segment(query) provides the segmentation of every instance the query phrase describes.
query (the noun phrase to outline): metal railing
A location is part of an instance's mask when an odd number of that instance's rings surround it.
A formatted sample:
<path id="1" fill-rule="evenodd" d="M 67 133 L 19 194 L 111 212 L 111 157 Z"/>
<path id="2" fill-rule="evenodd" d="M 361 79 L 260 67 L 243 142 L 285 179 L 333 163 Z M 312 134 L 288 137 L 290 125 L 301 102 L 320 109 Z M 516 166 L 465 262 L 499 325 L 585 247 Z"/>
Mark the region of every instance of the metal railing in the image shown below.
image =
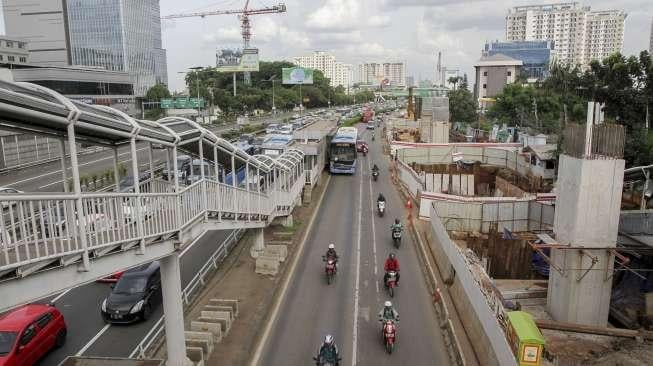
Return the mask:
<path id="1" fill-rule="evenodd" d="M 102 250 L 116 245 L 139 241 L 144 249 L 148 239 L 155 239 L 183 230 L 208 214 L 218 213 L 219 219 L 225 218 L 222 214 L 230 214 L 227 219 L 266 222 L 273 215 L 286 214 L 300 193 L 305 181 L 300 173 L 289 181 L 290 188 L 270 192 L 266 194 L 208 180 L 199 181 L 177 193 L 83 193 L 78 197 L 71 193 L 53 194 L 24 194 L 0 196 L 0 206 L 3 210 L 0 226 L 0 273 L 41 261 L 94 252 L 97 256 Z M 152 181 L 151 191 L 166 190 L 163 184 Z M 284 208 L 283 212 L 274 211 L 279 205 Z"/>
<path id="2" fill-rule="evenodd" d="M 206 279 L 209 274 L 218 269 L 218 265 L 225 259 L 231 249 L 246 232 L 242 228 L 231 232 L 213 253 L 200 269 L 184 288 L 181 295 L 184 306 L 189 306 L 193 299 L 206 284 Z M 146 357 L 158 343 L 157 342 L 164 334 L 165 330 L 164 323 L 164 316 L 161 316 L 130 354 L 128 358 L 137 358 L 141 359 Z"/>

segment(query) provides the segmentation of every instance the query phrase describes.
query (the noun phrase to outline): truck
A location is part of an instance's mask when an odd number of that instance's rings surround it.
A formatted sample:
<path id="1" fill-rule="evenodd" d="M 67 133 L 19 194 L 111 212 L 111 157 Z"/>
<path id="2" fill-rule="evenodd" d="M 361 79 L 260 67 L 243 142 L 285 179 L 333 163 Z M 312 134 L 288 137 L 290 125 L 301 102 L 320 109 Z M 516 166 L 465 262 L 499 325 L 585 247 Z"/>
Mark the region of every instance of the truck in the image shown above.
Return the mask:
<path id="1" fill-rule="evenodd" d="M 365 106 L 363 107 L 362 116 L 362 121 L 365 123 L 370 122 L 374 117 L 374 109 L 369 106 Z"/>

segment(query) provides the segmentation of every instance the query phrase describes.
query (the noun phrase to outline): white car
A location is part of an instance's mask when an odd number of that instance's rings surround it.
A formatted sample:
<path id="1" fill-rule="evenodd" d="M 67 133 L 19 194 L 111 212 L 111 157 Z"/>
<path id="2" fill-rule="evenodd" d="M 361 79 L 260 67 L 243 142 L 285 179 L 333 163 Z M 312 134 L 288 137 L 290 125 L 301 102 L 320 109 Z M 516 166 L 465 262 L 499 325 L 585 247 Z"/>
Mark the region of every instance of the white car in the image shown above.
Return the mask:
<path id="1" fill-rule="evenodd" d="M 286 134 L 288 135 L 293 133 L 293 129 L 292 126 L 288 125 L 284 125 L 278 128 L 277 133 L 282 134 Z"/>
<path id="2" fill-rule="evenodd" d="M 17 194 L 25 193 L 24 192 L 13 188 L 7 187 L 0 187 L 0 200 L 2 200 L 2 195 Z M 3 209 L 5 209 L 16 204 L 16 201 L 1 201 L 0 205 L 1 205 Z"/>
<path id="3" fill-rule="evenodd" d="M 272 124 L 268 124 L 266 127 L 266 134 L 271 134 L 275 133 L 278 129 L 279 128 L 279 124 L 274 123 Z"/>

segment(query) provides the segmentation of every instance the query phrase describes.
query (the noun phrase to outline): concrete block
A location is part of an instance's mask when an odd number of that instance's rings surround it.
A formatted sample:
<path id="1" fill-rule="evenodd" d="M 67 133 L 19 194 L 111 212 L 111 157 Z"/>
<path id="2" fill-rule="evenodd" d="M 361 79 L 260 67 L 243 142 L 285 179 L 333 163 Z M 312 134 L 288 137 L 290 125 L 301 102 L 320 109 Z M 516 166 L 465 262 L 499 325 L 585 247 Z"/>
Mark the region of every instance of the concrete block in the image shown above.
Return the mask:
<path id="1" fill-rule="evenodd" d="M 213 343 L 205 339 L 186 339 L 185 341 L 186 347 L 199 348 L 203 349 L 202 350 L 204 355 L 208 358 L 212 352 L 214 347 Z"/>
<path id="2" fill-rule="evenodd" d="M 191 321 L 191 331 L 200 332 L 209 332 L 213 335 L 214 343 L 220 343 L 222 338 L 222 328 L 221 324 L 213 322 L 206 322 L 201 320 L 199 321 Z"/>
<path id="3" fill-rule="evenodd" d="M 235 319 L 235 316 L 231 307 L 227 306 L 209 305 L 205 305 L 203 308 L 204 311 L 215 311 L 228 312 L 231 316 L 232 324 Z"/>
<path id="4" fill-rule="evenodd" d="M 280 263 L 278 258 L 275 258 L 263 256 L 259 256 L 256 260 L 256 267 L 255 272 L 259 274 L 268 275 L 276 275 L 279 270 L 279 265 Z"/>
<path id="5" fill-rule="evenodd" d="M 185 339 L 203 339 L 208 340 L 212 343 L 214 343 L 214 338 L 212 333 L 208 332 L 189 331 L 185 331 Z"/>
<path id="6" fill-rule="evenodd" d="M 264 254 L 262 255 L 276 257 L 278 256 L 280 262 L 284 262 L 287 256 L 287 247 L 284 245 L 267 245 L 264 250 Z"/>
<path id="7" fill-rule="evenodd" d="M 200 321 L 204 321 L 216 323 L 220 324 L 222 328 L 222 334 L 226 336 L 231 326 L 232 321 L 231 320 L 231 313 L 222 311 L 201 311 L 200 316 Z"/>
<path id="8" fill-rule="evenodd" d="M 213 298 L 209 300 L 209 305 L 220 306 L 227 306 L 232 308 L 233 309 L 232 314 L 233 312 L 234 317 L 237 317 L 239 313 L 239 300 L 231 299 L 221 299 Z"/>
<path id="9" fill-rule="evenodd" d="M 186 347 L 186 354 L 189 360 L 190 359 L 196 366 L 200 366 L 200 361 L 202 366 L 205 358 L 204 355 L 202 348 L 198 347 Z"/>

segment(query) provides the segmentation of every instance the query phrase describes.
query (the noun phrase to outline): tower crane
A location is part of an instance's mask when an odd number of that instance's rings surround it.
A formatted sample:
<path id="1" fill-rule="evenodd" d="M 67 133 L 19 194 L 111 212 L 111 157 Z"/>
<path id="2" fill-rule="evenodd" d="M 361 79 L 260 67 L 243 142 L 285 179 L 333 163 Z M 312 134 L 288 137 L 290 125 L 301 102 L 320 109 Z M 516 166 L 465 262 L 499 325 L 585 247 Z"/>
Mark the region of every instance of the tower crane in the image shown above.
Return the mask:
<path id="1" fill-rule="evenodd" d="M 255 9 L 249 8 L 250 0 L 246 0 L 244 9 L 220 10 L 201 12 L 185 13 L 173 14 L 161 17 L 161 19 L 164 20 L 199 17 L 204 18 L 208 16 L 219 15 L 237 14 L 241 24 L 241 32 L 243 43 L 243 49 L 246 49 L 250 47 L 251 33 L 251 25 L 249 17 L 252 15 L 278 13 L 282 13 L 286 12 L 286 5 L 282 3 L 272 6 Z M 249 72 L 245 72 L 245 83 L 249 85 L 251 81 Z"/>

